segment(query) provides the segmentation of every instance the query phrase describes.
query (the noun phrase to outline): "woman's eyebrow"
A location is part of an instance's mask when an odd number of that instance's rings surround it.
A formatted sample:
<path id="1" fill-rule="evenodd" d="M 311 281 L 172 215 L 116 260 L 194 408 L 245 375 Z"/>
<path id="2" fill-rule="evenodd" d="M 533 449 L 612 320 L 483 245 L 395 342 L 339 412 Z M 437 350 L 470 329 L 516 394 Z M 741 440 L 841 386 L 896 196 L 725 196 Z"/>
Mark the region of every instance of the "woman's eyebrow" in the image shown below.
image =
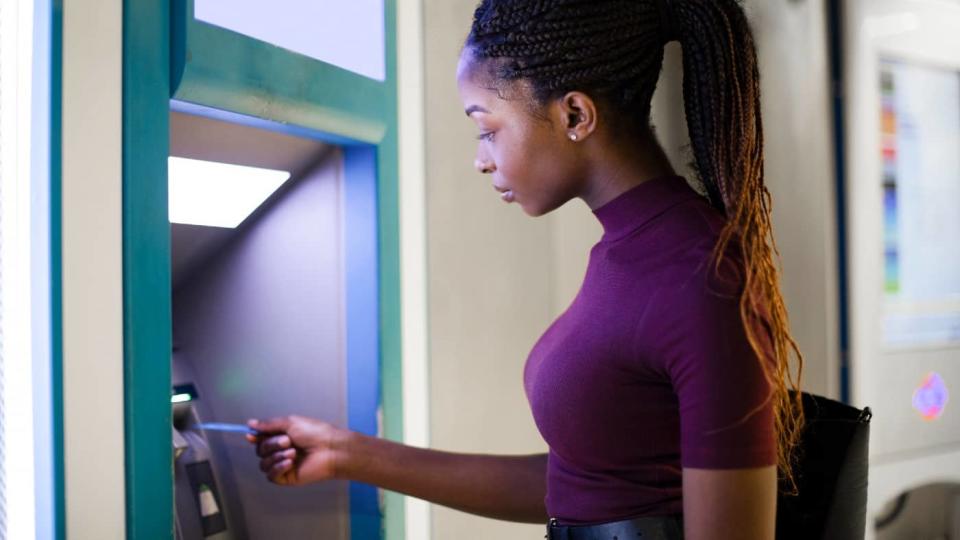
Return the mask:
<path id="1" fill-rule="evenodd" d="M 476 112 L 480 112 L 489 114 L 491 112 L 486 109 L 478 105 L 472 105 L 466 109 L 465 112 L 468 117 L 472 115 L 472 114 Z"/>

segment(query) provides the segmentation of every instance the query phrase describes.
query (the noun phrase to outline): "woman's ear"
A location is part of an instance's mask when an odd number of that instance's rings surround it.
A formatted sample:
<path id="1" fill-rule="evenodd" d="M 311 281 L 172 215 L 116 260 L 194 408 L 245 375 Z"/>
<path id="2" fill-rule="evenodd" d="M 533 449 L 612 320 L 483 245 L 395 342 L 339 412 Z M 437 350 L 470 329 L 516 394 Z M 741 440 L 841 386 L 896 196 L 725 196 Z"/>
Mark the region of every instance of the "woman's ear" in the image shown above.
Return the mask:
<path id="1" fill-rule="evenodd" d="M 559 117 L 559 124 L 565 132 L 566 136 L 572 141 L 576 142 L 584 140 L 595 132 L 598 121 L 598 112 L 595 102 L 585 93 L 574 91 L 566 94 L 557 102 L 556 113 Z"/>

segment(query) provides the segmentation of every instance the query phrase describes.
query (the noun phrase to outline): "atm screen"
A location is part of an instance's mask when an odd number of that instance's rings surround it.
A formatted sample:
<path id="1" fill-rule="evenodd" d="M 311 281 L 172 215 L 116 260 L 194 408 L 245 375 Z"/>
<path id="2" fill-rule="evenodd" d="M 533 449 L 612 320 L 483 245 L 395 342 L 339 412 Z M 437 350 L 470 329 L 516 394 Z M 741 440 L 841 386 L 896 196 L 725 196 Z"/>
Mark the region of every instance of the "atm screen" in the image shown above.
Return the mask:
<path id="1" fill-rule="evenodd" d="M 960 71 L 894 60 L 882 60 L 880 68 L 881 112 L 881 144 L 883 203 L 884 270 L 884 308 L 883 319 L 884 345 L 890 349 L 941 346 L 960 343 Z"/>

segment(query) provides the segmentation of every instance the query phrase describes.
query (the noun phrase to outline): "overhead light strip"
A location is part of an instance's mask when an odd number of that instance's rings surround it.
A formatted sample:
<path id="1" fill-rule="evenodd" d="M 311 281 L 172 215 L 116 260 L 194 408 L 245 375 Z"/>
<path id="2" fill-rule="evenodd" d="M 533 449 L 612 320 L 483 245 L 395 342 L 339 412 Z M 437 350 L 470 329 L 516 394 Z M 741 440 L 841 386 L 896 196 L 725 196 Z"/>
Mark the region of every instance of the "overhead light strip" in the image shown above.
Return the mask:
<path id="1" fill-rule="evenodd" d="M 170 156 L 168 164 L 169 178 L 169 221 L 174 223 L 226 228 L 236 228 L 282 185 L 290 178 L 290 173 L 285 171 L 244 166 Z"/>

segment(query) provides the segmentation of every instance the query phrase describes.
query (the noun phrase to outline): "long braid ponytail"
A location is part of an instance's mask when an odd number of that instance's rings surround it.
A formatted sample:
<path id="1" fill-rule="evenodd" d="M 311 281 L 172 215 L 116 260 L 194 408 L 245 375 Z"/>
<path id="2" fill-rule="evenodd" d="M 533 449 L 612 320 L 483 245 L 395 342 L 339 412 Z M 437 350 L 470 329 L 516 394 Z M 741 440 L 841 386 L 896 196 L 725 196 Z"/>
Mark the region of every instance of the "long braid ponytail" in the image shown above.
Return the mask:
<path id="1" fill-rule="evenodd" d="M 716 265 L 732 240 L 738 244 L 744 261 L 745 289 L 740 301 L 740 310 L 748 338 L 759 358 L 771 361 L 764 364 L 773 392 L 780 472 L 790 492 L 797 492 L 791 464 L 804 422 L 799 387 L 804 358 L 790 333 L 787 313 L 780 289 L 778 265 L 779 257 L 772 231 L 770 194 L 764 182 L 763 134 L 760 105 L 760 85 L 757 56 L 752 34 L 741 6 L 733 0 L 679 0 L 672 5 L 683 53 L 683 94 L 689 134 L 699 176 L 713 205 L 727 215 L 727 223 L 715 248 Z M 772 351 L 766 352 L 759 333 L 765 324 Z M 791 352 L 798 362 L 796 379 L 790 368 Z"/>
<path id="2" fill-rule="evenodd" d="M 626 114 L 633 129 L 641 130 L 649 127 L 651 102 L 663 61 L 664 43 L 677 39 L 683 49 L 684 101 L 697 172 L 711 204 L 726 215 L 727 221 L 714 252 L 717 269 L 728 246 L 737 245 L 744 262 L 745 289 L 740 302 L 740 313 L 748 338 L 771 384 L 776 427 L 779 471 L 789 492 L 797 491 L 791 467 L 803 424 L 802 408 L 798 389 L 804 361 L 790 331 L 779 283 L 778 258 L 771 227 L 771 197 L 764 183 L 763 138 L 760 105 L 760 89 L 756 50 L 746 17 L 738 0 L 483 0 L 476 10 L 467 44 L 476 59 L 495 59 L 496 76 L 505 80 L 528 80 L 541 103 L 575 89 L 588 92 Z M 796 378 L 790 368 L 791 352 L 798 362 Z"/>

